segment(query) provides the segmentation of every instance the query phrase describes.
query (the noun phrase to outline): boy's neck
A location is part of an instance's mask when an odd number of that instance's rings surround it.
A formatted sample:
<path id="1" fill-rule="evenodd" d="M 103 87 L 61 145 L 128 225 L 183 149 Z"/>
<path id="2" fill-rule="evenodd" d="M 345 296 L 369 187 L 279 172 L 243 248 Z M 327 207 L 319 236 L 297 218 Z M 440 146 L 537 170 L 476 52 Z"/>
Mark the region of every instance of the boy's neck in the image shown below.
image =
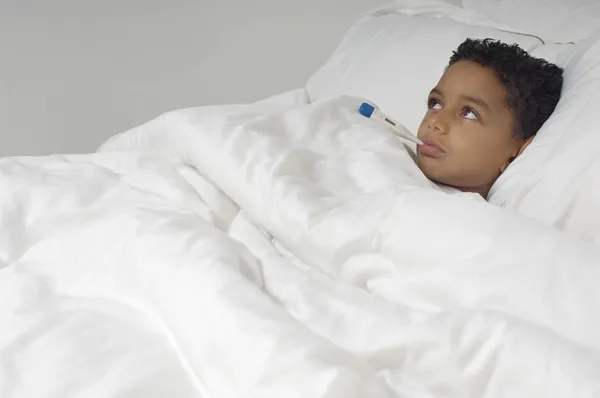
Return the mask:
<path id="1" fill-rule="evenodd" d="M 480 195 L 485 199 L 487 200 L 487 196 L 491 188 L 491 185 L 486 185 L 484 186 L 468 188 L 456 187 L 455 188 L 461 191 L 466 192 L 476 193 Z"/>
<path id="2" fill-rule="evenodd" d="M 491 184 L 483 186 L 477 187 L 461 187 L 448 185 L 440 183 L 436 181 L 434 182 L 438 185 L 439 185 L 458 190 L 463 192 L 467 192 L 479 194 L 481 196 L 486 200 L 487 200 L 487 196 L 491 188 Z"/>

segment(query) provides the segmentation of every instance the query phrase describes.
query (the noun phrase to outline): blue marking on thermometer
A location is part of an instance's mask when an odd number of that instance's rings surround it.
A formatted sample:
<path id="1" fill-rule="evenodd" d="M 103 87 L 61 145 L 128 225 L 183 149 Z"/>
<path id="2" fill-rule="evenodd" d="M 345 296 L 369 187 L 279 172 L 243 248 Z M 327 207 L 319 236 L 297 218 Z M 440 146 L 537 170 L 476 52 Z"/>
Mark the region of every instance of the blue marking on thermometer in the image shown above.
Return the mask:
<path id="1" fill-rule="evenodd" d="M 402 125 L 383 113 L 379 109 L 372 105 L 368 103 L 362 103 L 359 109 L 359 113 L 367 118 L 374 119 L 392 128 L 395 134 L 399 137 L 417 144 L 419 145 L 423 145 L 422 141 L 408 132 Z"/>

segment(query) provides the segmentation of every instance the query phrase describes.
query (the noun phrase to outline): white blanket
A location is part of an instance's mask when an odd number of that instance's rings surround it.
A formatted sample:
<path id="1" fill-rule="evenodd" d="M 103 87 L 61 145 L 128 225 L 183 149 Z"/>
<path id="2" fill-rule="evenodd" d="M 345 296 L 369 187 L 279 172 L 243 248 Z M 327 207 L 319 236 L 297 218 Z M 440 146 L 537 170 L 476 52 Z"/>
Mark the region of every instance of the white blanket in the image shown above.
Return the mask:
<path id="1" fill-rule="evenodd" d="M 423 397 L 600 397 L 600 289 L 600 250 L 553 229 L 469 197 L 444 194 L 423 177 L 402 142 L 356 113 L 360 99 L 342 97 L 311 104 L 275 101 L 243 106 L 204 107 L 171 112 L 108 141 L 96 155 L 5 159 L 0 162 L 0 398 L 57 397 L 348 398 Z"/>

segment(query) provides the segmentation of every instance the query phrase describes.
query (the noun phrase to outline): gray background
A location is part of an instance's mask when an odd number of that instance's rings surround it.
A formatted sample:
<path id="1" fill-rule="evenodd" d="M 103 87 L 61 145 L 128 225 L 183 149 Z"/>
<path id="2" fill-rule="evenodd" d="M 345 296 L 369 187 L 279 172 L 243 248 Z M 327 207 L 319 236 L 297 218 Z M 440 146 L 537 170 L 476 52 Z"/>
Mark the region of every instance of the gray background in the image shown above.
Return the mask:
<path id="1" fill-rule="evenodd" d="M 161 0 L 0 0 L 0 156 L 91 152 L 107 138 L 169 110 L 189 106 L 254 101 L 286 90 L 304 86 L 307 79 L 328 57 L 345 31 L 364 12 L 388 1 L 384 0 Z"/>

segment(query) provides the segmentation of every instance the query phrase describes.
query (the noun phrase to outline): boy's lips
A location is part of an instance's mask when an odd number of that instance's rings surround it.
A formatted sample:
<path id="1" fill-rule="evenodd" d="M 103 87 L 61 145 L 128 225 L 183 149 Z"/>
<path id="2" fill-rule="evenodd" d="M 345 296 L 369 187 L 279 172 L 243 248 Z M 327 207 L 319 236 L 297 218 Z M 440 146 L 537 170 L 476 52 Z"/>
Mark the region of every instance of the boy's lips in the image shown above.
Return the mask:
<path id="1" fill-rule="evenodd" d="M 424 155 L 431 156 L 440 156 L 446 153 L 445 149 L 436 141 L 431 139 L 422 139 L 423 145 L 419 145 L 417 149 L 419 153 Z"/>

